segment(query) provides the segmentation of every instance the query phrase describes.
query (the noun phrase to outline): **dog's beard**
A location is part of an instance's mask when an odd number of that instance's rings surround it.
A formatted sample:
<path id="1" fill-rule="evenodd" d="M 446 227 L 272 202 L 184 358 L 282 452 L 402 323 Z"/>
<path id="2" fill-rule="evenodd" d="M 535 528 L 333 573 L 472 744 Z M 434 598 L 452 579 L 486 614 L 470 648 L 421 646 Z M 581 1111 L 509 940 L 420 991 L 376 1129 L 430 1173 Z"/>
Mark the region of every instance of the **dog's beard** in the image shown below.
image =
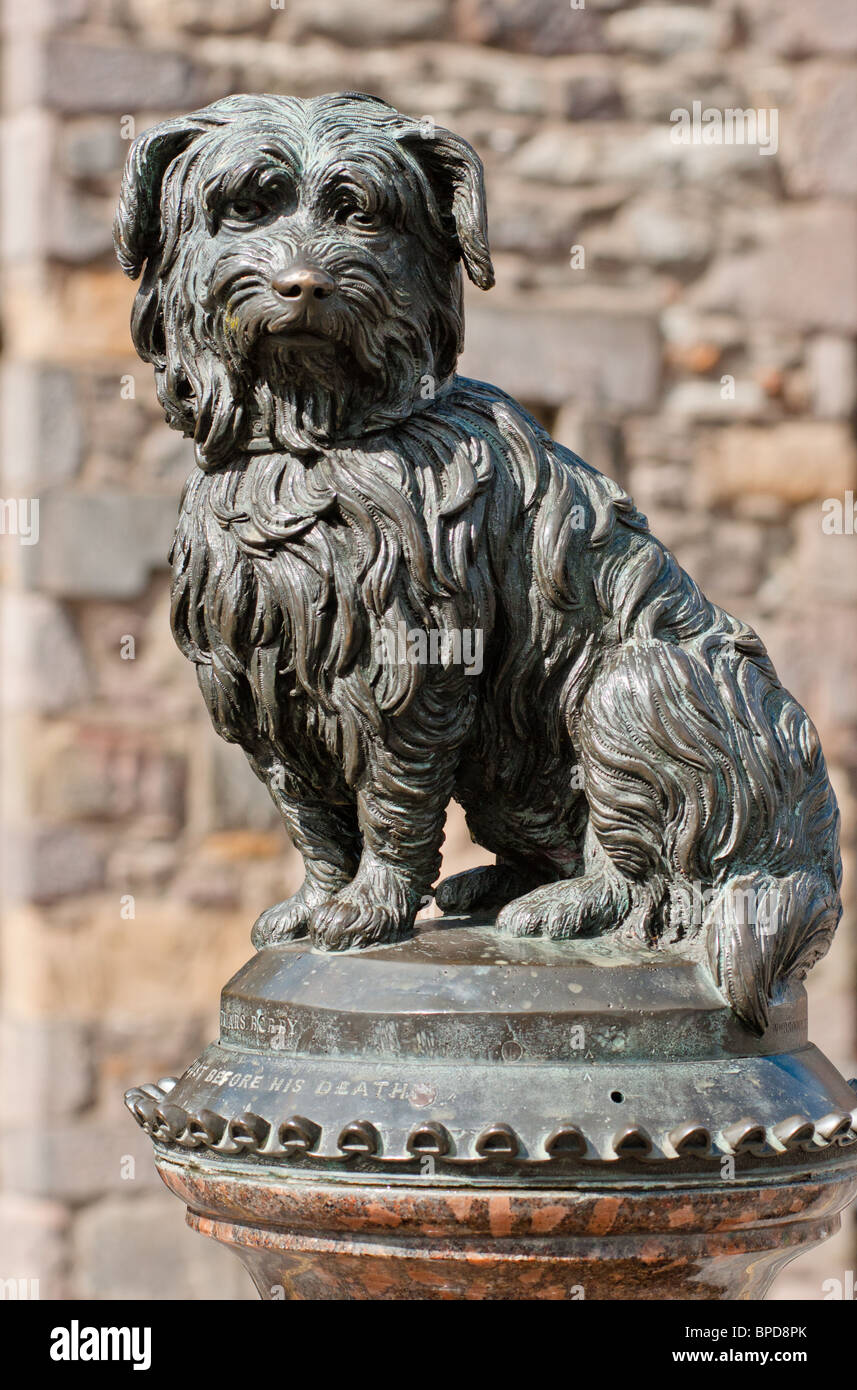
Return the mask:
<path id="1" fill-rule="evenodd" d="M 460 328 L 459 303 L 449 284 L 389 286 L 372 258 L 355 259 L 352 247 L 324 257 L 324 265 L 336 282 L 336 295 L 318 313 L 296 322 L 292 308 L 269 287 L 283 252 L 272 245 L 251 262 L 246 255 L 225 257 L 215 268 L 208 286 L 197 289 L 190 301 L 196 305 L 192 324 L 177 323 L 178 354 L 186 367 L 195 404 L 197 452 L 203 467 L 217 466 L 224 458 L 224 446 L 268 446 L 298 452 L 325 447 L 336 441 L 381 429 L 406 417 L 422 402 L 427 377 L 436 389 L 451 372 Z M 445 342 L 444 361 L 438 362 L 437 341 Z M 184 267 L 190 284 L 198 278 L 190 266 Z"/>

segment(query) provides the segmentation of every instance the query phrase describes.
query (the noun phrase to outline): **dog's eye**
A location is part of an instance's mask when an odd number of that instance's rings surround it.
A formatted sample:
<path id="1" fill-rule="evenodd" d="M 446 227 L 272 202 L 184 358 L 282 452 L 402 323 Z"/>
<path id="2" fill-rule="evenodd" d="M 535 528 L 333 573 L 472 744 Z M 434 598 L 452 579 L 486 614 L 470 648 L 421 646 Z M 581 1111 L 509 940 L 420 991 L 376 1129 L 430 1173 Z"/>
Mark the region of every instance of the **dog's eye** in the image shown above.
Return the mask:
<path id="1" fill-rule="evenodd" d="M 265 216 L 268 210 L 264 204 L 257 200 L 249 198 L 240 198 L 228 202 L 223 209 L 223 216 L 229 220 L 241 222 L 254 222 Z"/>
<path id="2" fill-rule="evenodd" d="M 377 228 L 380 224 L 381 219 L 377 213 L 358 208 L 353 206 L 345 206 L 336 214 L 335 219 L 338 223 L 361 230 L 372 230 Z"/>
<path id="3" fill-rule="evenodd" d="M 378 214 L 362 210 L 355 210 L 349 214 L 347 221 L 349 225 L 362 229 L 370 230 L 377 228 L 380 224 L 380 218 Z"/>

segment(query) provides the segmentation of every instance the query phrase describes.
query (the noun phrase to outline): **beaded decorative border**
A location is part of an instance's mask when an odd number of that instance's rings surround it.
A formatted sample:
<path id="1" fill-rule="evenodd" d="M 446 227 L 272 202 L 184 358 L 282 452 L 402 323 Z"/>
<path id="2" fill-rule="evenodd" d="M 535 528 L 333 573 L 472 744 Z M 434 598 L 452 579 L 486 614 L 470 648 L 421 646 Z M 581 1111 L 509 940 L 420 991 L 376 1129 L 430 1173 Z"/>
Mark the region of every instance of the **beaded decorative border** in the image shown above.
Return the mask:
<path id="1" fill-rule="evenodd" d="M 504 1121 L 483 1128 L 467 1153 L 457 1152 L 450 1132 L 439 1122 L 425 1121 L 413 1126 L 405 1145 L 412 1161 L 428 1157 L 454 1165 L 496 1162 L 543 1168 L 563 1159 L 590 1164 L 608 1164 L 623 1160 L 654 1161 L 699 1160 L 720 1161 L 725 1157 L 772 1157 L 799 1151 L 810 1153 L 857 1142 L 857 1107 L 850 1112 L 835 1110 L 815 1120 L 796 1113 L 768 1127 L 747 1115 L 714 1133 L 700 1123 L 689 1121 L 677 1124 L 664 1135 L 653 1136 L 640 1124 L 628 1124 L 613 1133 L 609 1158 L 595 1151 L 580 1128 L 570 1123 L 555 1128 L 543 1138 L 544 1157 L 525 1154 L 515 1128 Z M 311 1158 L 328 1162 L 346 1162 L 357 1157 L 399 1165 L 408 1160 L 386 1154 L 383 1137 L 374 1123 L 359 1118 L 341 1128 L 333 1155 L 321 1152 L 322 1125 L 298 1114 L 274 1122 L 251 1112 L 230 1118 L 205 1108 L 194 1114 L 168 1100 L 177 1078 L 162 1078 L 158 1083 L 127 1091 L 124 1102 L 138 1123 L 156 1142 L 192 1149 L 203 1148 L 222 1155 L 248 1154 L 271 1159 Z"/>

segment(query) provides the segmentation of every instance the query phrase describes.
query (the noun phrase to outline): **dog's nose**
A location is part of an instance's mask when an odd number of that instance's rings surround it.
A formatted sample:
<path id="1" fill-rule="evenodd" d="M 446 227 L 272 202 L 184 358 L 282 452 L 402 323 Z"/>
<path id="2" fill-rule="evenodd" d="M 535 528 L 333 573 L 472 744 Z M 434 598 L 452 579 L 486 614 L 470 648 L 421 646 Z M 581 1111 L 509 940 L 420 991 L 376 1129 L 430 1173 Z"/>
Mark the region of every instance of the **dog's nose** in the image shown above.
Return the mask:
<path id="1" fill-rule="evenodd" d="M 280 295 L 301 305 L 306 305 L 313 299 L 324 299 L 330 296 L 336 287 L 334 279 L 318 267 L 302 263 L 295 263 L 287 269 L 278 273 L 271 282 L 273 289 Z"/>

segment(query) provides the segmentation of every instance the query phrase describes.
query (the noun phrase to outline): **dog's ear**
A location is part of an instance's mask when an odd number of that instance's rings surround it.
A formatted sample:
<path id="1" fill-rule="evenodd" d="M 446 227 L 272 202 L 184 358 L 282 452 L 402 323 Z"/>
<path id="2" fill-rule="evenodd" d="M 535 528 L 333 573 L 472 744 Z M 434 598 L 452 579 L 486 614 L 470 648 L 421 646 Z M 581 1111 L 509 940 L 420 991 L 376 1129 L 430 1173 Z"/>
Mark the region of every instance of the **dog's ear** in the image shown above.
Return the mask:
<path id="1" fill-rule="evenodd" d="M 160 203 L 162 182 L 168 166 L 208 127 L 192 115 L 164 122 L 148 131 L 136 139 L 130 150 L 124 171 L 118 207 L 114 218 L 113 235 L 116 254 L 125 273 L 134 280 L 139 276 L 147 259 L 156 251 L 160 241 Z"/>
<path id="2" fill-rule="evenodd" d="M 403 137 L 403 141 L 422 166 L 432 186 L 444 223 L 455 242 L 469 277 L 478 287 L 487 290 L 494 284 L 494 274 L 488 242 L 483 167 L 481 160 L 469 143 L 459 136 L 428 121 L 408 131 Z"/>

